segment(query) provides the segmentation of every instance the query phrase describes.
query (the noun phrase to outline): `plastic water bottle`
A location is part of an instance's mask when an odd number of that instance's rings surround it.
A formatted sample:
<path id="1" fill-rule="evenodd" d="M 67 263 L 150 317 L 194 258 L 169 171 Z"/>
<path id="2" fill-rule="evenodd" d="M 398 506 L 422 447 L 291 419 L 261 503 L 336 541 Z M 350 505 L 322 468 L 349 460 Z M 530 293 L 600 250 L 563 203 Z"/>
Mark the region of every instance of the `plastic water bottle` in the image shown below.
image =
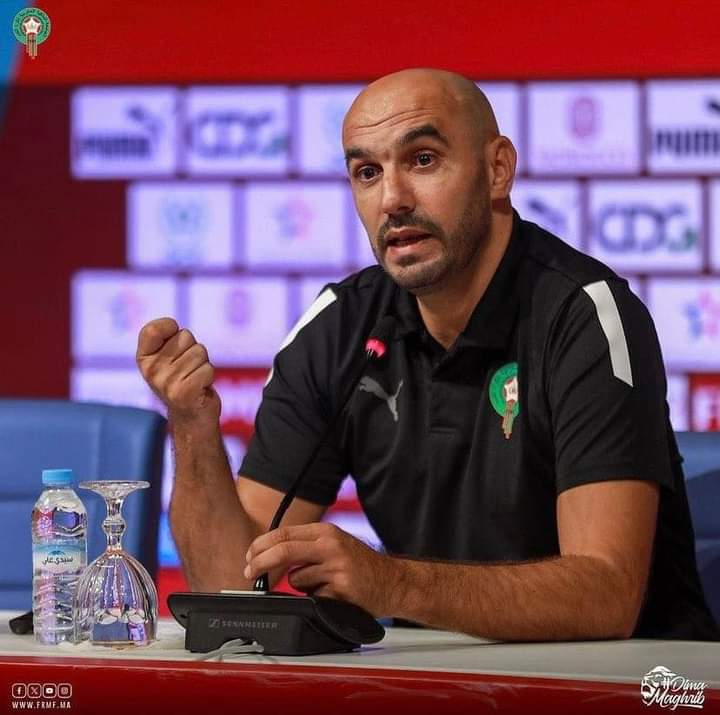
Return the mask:
<path id="1" fill-rule="evenodd" d="M 74 642 L 73 599 L 79 577 L 87 563 L 87 545 L 86 541 L 87 517 L 85 508 L 73 488 L 73 474 L 71 469 L 43 470 L 42 479 L 44 489 L 34 506 L 32 514 L 33 570 L 33 628 L 36 642 L 44 644 L 55 644 L 65 641 Z"/>

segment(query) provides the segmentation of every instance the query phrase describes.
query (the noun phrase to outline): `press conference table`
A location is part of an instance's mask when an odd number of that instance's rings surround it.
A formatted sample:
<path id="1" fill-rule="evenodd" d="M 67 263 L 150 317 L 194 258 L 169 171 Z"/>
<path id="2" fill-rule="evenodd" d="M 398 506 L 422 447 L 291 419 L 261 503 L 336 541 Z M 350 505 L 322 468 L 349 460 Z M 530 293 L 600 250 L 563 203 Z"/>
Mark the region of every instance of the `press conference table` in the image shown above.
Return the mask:
<path id="1" fill-rule="evenodd" d="M 350 653 L 297 658 L 242 654 L 211 661 L 183 650 L 184 629 L 168 619 L 160 622 L 158 641 L 149 647 L 115 651 L 86 643 L 53 647 L 36 645 L 30 637 L 11 634 L 7 622 L 14 613 L 0 612 L 0 702 L 6 712 L 16 711 L 29 684 L 71 684 L 70 711 L 106 715 L 117 713 L 261 713 L 271 715 L 281 712 L 344 715 L 392 712 L 425 713 L 543 712 L 554 713 L 634 713 L 671 710 L 654 703 L 646 707 L 640 696 L 641 677 L 659 664 L 693 681 L 705 681 L 703 713 L 720 711 L 720 643 L 645 640 L 530 644 L 496 643 L 440 631 L 392 628 L 381 643 Z"/>

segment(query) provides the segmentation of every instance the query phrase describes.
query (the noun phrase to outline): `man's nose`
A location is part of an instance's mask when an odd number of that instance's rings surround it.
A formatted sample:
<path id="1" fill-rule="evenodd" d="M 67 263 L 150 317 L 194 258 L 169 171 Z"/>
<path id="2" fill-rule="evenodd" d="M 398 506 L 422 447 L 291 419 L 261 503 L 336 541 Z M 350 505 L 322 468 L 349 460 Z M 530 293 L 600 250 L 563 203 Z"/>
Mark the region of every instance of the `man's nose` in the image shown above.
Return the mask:
<path id="1" fill-rule="evenodd" d="M 401 171 L 394 169 L 386 169 L 383 174 L 382 195 L 382 210 L 387 215 L 412 212 L 415 208 L 414 195 L 410 183 Z"/>

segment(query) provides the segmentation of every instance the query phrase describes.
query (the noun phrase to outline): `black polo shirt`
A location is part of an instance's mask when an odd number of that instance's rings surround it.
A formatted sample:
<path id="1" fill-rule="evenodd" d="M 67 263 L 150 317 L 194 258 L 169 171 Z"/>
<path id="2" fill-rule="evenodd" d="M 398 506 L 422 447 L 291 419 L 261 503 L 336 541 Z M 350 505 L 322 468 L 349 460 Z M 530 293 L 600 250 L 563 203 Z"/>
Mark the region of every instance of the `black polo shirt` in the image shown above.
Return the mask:
<path id="1" fill-rule="evenodd" d="M 298 495 L 317 504 L 331 505 L 344 477 L 351 473 L 368 520 L 390 553 L 447 560 L 511 562 L 559 555 L 555 499 L 563 490 L 590 482 L 631 478 L 657 482 L 661 487 L 659 519 L 648 593 L 635 636 L 702 639 L 719 637 L 703 597 L 695 564 L 694 539 L 679 458 L 665 403 L 666 383 L 660 350 L 650 315 L 628 285 L 608 268 L 515 214 L 512 238 L 496 272 L 456 343 L 446 352 L 427 332 L 413 296 L 396 285 L 377 265 L 326 287 L 278 352 L 256 421 L 256 431 L 239 473 L 285 492 L 314 446 L 364 359 L 365 340 L 383 314 L 397 318 L 386 357 L 368 367 Z"/>

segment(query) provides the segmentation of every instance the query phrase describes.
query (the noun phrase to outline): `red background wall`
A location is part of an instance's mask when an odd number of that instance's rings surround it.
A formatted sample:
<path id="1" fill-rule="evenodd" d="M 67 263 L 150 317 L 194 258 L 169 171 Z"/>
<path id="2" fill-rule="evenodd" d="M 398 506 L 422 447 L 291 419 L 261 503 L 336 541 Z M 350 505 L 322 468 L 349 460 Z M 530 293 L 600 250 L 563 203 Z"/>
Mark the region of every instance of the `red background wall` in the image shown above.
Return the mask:
<path id="1" fill-rule="evenodd" d="M 242 81 L 331 79 L 342 80 L 366 79 L 407 66 L 439 66 L 484 78 L 683 75 L 716 73 L 720 68 L 720 4 L 715 0 L 481 0 L 301 0 L 104 0 L 39 0 L 53 22 L 52 39 L 41 46 L 41 61 L 25 62 L 18 77 L 24 82 L 194 81 L 203 80 Z"/>
<path id="2" fill-rule="evenodd" d="M 0 337 L 0 394 L 16 396 L 67 396 L 69 361 L 69 277 L 77 267 L 121 267 L 124 262 L 125 227 L 116 218 L 125 214 L 122 182 L 75 182 L 69 177 L 67 87 L 89 83 L 153 83 L 333 81 L 364 80 L 407 66 L 434 66 L 456 70 L 475 79 L 517 79 L 607 77 L 710 76 L 720 74 L 720 3 L 715 0 L 618 1 L 614 0 L 555 1 L 519 0 L 512 2 L 403 0 L 338 2 L 334 0 L 234 0 L 152 2 L 145 0 L 43 0 L 38 4 L 52 18 L 52 33 L 34 61 L 22 56 L 0 127 Z M 72 192 L 82 191 L 85 209 L 81 214 L 64 211 Z M 1 42 L 14 42 L 4 29 Z"/>

